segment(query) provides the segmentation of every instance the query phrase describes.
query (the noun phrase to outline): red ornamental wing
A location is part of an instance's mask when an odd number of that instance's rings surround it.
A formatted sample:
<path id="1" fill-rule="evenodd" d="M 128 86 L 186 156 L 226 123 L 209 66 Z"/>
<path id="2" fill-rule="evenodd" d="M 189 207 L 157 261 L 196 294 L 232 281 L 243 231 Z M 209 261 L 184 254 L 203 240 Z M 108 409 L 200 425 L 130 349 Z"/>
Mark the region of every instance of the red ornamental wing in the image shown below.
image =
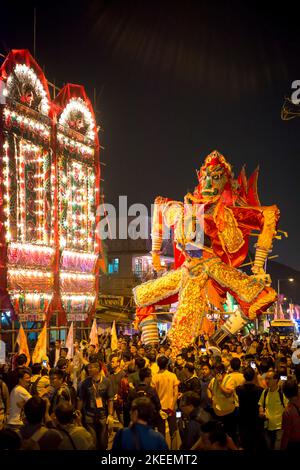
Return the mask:
<path id="1" fill-rule="evenodd" d="M 247 198 L 248 185 L 247 180 L 245 169 L 245 167 L 244 165 L 237 179 L 237 181 L 239 185 L 239 189 L 238 191 L 240 196 L 246 200 Z"/>
<path id="2" fill-rule="evenodd" d="M 259 199 L 257 189 L 257 184 L 259 171 L 259 167 L 257 167 L 250 177 L 248 181 L 247 201 L 250 206 L 259 206 L 261 205 Z"/>

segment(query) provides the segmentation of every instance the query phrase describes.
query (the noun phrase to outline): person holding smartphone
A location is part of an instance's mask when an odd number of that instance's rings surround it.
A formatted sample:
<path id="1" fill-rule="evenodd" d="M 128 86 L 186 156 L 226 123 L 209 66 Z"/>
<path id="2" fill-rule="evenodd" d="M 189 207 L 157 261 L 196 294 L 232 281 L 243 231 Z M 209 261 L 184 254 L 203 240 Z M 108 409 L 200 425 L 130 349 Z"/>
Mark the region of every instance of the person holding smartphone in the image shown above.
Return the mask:
<path id="1" fill-rule="evenodd" d="M 41 365 L 41 363 L 37 363 L 33 364 L 31 368 L 32 372 L 30 390 L 31 395 L 34 396 L 44 396 L 45 392 L 49 391 L 50 383 L 50 379 L 48 375 L 48 368 L 47 368 L 43 365 L 42 364 L 47 361 L 43 361 Z"/>
<path id="2" fill-rule="evenodd" d="M 266 378 L 267 388 L 262 393 L 259 401 L 260 409 L 259 414 L 265 421 L 265 433 L 264 433 L 268 449 L 269 450 L 279 450 L 281 441 L 282 431 L 282 416 L 288 401 L 282 392 L 279 382 L 280 377 L 278 373 L 272 370 L 267 372 Z"/>
<path id="3" fill-rule="evenodd" d="M 214 413 L 223 424 L 226 433 L 235 440 L 236 436 L 236 415 L 235 411 L 236 407 L 236 403 L 234 393 L 235 385 L 226 372 L 224 364 L 222 363 L 215 367 L 215 377 L 211 381 L 208 387 L 207 392 L 208 396 L 211 400 Z"/>
<path id="4" fill-rule="evenodd" d="M 193 446 L 198 440 L 202 434 L 201 429 L 202 424 L 203 424 L 211 419 L 211 416 L 207 413 L 201 408 L 201 399 L 198 393 L 192 391 L 188 391 L 183 394 L 180 400 L 180 408 L 182 412 L 182 416 L 178 423 L 179 431 L 181 439 L 181 445 L 180 450 L 190 450 Z"/>

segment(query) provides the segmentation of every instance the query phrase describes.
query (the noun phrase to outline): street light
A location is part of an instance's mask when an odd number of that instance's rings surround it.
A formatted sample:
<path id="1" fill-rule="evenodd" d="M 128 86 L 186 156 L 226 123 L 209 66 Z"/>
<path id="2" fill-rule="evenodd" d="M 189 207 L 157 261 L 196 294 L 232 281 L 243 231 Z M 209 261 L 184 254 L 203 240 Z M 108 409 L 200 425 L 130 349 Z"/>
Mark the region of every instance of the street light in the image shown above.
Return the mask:
<path id="1" fill-rule="evenodd" d="M 277 290 L 278 298 L 280 294 L 280 281 L 288 281 L 292 283 L 293 281 L 294 283 L 294 278 L 287 278 L 283 279 L 278 279 Z"/>

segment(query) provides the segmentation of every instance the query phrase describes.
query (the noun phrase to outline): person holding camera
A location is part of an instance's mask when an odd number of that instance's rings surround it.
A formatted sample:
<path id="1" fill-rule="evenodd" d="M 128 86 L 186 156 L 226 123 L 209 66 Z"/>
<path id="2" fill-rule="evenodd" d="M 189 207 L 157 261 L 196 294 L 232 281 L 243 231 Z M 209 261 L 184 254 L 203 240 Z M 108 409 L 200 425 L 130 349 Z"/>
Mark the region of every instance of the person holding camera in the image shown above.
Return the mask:
<path id="1" fill-rule="evenodd" d="M 213 411 L 215 415 L 223 424 L 226 433 L 234 439 L 236 438 L 236 415 L 235 411 L 236 407 L 236 403 L 234 393 L 235 389 L 235 385 L 226 372 L 225 365 L 222 363 L 215 367 L 215 376 L 210 383 L 207 390 L 208 397 L 211 399 Z"/>
<path id="2" fill-rule="evenodd" d="M 61 434 L 52 426 L 52 422 L 49 415 L 49 409 L 50 403 L 48 399 L 43 399 L 37 395 L 30 398 L 26 403 L 24 407 L 24 420 L 25 424 L 19 430 L 18 434 L 21 439 L 21 450 L 57 450 L 58 447 L 62 440 Z"/>
<path id="3" fill-rule="evenodd" d="M 153 404 L 148 396 L 135 398 L 132 403 L 130 412 L 131 420 L 129 427 L 119 430 L 115 436 L 112 448 L 113 452 L 122 450 L 123 451 L 157 451 L 155 452 L 163 451 L 167 451 L 168 449 L 167 443 L 161 433 L 154 430 L 153 429 L 150 424 L 153 420 L 155 409 Z"/>
<path id="4" fill-rule="evenodd" d="M 205 423 L 211 420 L 211 415 L 201 408 L 201 397 L 197 392 L 193 391 L 188 391 L 182 394 L 180 401 L 180 408 L 182 411 L 182 416 L 178 423 L 179 430 L 181 441 L 181 450 L 190 450 L 199 439 L 202 433 L 201 430 L 201 426 Z"/>
<path id="5" fill-rule="evenodd" d="M 259 414 L 262 419 L 264 419 L 265 437 L 267 446 L 269 450 L 279 450 L 282 434 L 282 416 L 288 401 L 279 386 L 279 381 L 280 377 L 278 373 L 271 369 L 266 375 L 266 380 L 267 388 L 263 391 L 259 400 Z"/>
<path id="6" fill-rule="evenodd" d="M 85 426 L 92 434 L 96 443 L 98 450 L 106 450 L 108 445 L 108 432 L 113 432 L 114 414 L 113 405 L 114 393 L 112 385 L 109 379 L 104 374 L 99 361 L 87 364 L 89 365 L 87 366 L 89 377 L 83 381 L 78 391 L 78 408 L 83 414 L 83 422 Z"/>
<path id="7" fill-rule="evenodd" d="M 94 440 L 90 432 L 81 425 L 81 415 L 80 411 L 74 409 L 70 402 L 62 402 L 55 408 L 55 417 L 57 424 L 56 428 L 63 438 L 58 447 L 58 450 L 95 450 L 95 445 Z"/>

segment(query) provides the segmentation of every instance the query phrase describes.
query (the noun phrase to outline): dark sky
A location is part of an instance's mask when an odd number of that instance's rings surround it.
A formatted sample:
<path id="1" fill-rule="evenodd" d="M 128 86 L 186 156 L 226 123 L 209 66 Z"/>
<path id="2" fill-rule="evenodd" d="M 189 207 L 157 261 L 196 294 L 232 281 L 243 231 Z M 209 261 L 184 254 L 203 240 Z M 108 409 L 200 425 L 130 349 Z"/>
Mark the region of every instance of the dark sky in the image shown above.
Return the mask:
<path id="1" fill-rule="evenodd" d="M 273 252 L 280 255 L 279 261 L 300 270 L 299 227 L 300 118 L 289 121 L 281 121 L 280 113 L 284 97 L 291 94 L 291 83 L 300 78 L 300 56 L 299 13 L 292 2 L 268 3 L 264 2 L 202 1 L 98 1 L 78 2 L 27 2 L 23 6 L 1 5 L 0 27 L 0 52 L 6 53 L 13 48 L 27 48 L 33 52 L 33 5 L 37 6 L 37 27 L 36 60 L 44 67 L 47 79 L 61 85 L 68 82 L 83 84 L 92 100 L 94 86 L 97 93 L 98 120 L 104 130 L 100 133 L 101 143 L 105 148 L 100 157 L 107 165 L 103 171 L 106 202 L 115 202 L 119 195 L 128 195 L 129 201 L 150 204 L 158 194 L 182 200 L 185 193 L 196 185 L 195 169 L 199 168 L 205 156 L 214 149 L 218 149 L 232 163 L 236 176 L 245 162 L 249 173 L 260 163 L 259 191 L 262 204 L 276 203 L 281 211 L 280 228 L 289 232 L 289 238 L 275 243 Z"/>

